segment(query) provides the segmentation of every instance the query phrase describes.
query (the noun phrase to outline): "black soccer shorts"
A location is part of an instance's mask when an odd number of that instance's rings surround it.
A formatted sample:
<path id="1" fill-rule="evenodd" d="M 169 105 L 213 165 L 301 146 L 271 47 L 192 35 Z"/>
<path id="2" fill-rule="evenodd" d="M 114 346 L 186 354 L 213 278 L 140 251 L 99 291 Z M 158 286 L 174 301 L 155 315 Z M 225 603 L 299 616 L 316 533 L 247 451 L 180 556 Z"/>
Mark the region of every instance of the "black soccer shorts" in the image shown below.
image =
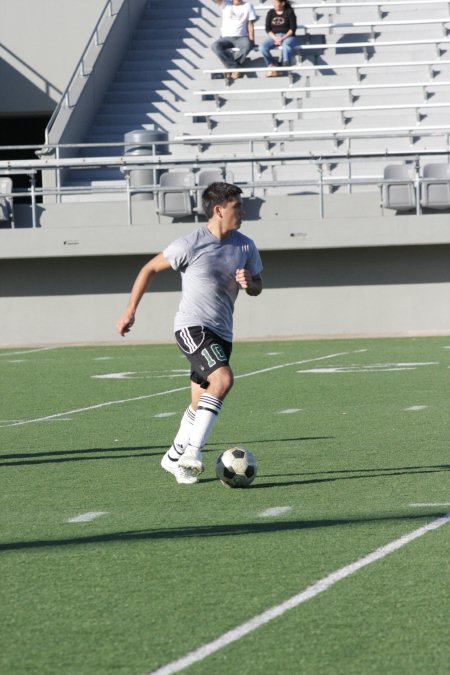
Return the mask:
<path id="1" fill-rule="evenodd" d="M 176 341 L 180 349 L 190 362 L 191 367 L 190 380 L 198 384 L 206 390 L 209 384 L 207 380 L 208 375 L 220 367 L 229 365 L 229 361 L 232 349 L 232 343 L 225 340 L 207 328 L 202 326 L 192 326 L 180 330 L 175 333 Z"/>

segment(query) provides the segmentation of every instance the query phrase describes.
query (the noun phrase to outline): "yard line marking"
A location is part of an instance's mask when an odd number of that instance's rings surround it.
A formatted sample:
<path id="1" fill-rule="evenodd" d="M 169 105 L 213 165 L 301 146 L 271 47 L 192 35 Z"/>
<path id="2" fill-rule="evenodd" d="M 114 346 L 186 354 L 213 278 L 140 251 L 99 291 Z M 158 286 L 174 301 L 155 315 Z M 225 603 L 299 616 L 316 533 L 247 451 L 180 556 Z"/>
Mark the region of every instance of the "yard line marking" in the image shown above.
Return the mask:
<path id="1" fill-rule="evenodd" d="M 427 406 L 423 405 L 414 405 L 416 406 L 412 406 L 405 408 L 405 411 L 419 411 L 423 410 L 427 408 Z"/>
<path id="2" fill-rule="evenodd" d="M 88 513 L 81 514 L 77 516 L 70 518 L 65 522 L 69 523 L 73 523 L 90 522 L 95 519 L 108 514 L 108 512 L 86 512 Z"/>
<path id="3" fill-rule="evenodd" d="M 287 409 L 279 411 L 279 414 L 292 414 L 298 412 L 299 412 L 303 409 L 292 408 L 291 409 Z"/>
<path id="4" fill-rule="evenodd" d="M 275 507 L 269 508 L 265 510 L 258 514 L 259 517 L 271 517 L 281 515 L 286 513 L 292 510 L 292 506 L 281 506 L 279 507 Z"/>
<path id="5" fill-rule="evenodd" d="M 450 521 L 450 512 L 426 525 L 411 532 L 379 548 L 356 561 L 333 572 L 309 586 L 304 590 L 285 601 L 267 610 L 234 628 L 215 639 L 188 653 L 184 656 L 159 668 L 147 675 L 172 675 L 202 660 L 271 621 L 328 589 L 338 582 L 353 574 L 369 564 L 381 559 L 427 533 L 440 527 Z"/>
<path id="6" fill-rule="evenodd" d="M 31 419 L 9 424 L 0 425 L 0 428 L 6 427 L 21 426 L 28 424 L 47 421 L 66 416 L 89 411 L 119 404 L 138 401 L 174 393 L 190 389 L 189 385 L 180 388 L 168 390 L 161 392 L 129 398 L 100 403 L 85 407 L 63 412 L 53 414 L 38 418 Z"/>
<path id="7" fill-rule="evenodd" d="M 180 392 L 190 390 L 190 385 L 177 388 L 140 396 L 105 402 L 71 410 L 40 417 L 7 424 L 0 424 L 0 428 L 17 426 L 21 426 L 34 423 L 48 421 L 56 418 L 88 411 L 99 409 L 110 406 L 126 403 L 139 401 Z M 236 376 L 235 379 L 253 376 L 279 369 L 332 358 L 358 352 L 362 350 L 357 350 L 350 352 L 342 352 L 289 363 L 281 364 L 265 368 L 260 370 L 242 374 Z"/>
<path id="8" fill-rule="evenodd" d="M 26 354 L 44 351 L 48 351 L 53 350 L 65 348 L 62 346 L 52 346 L 50 347 L 46 347 L 30 349 L 18 351 L 9 352 L 0 354 L 0 357 L 6 357 L 16 355 Z"/>
<path id="9" fill-rule="evenodd" d="M 435 507 L 450 506 L 450 502 L 444 502 L 442 503 L 414 503 L 408 505 L 411 507 Z"/>

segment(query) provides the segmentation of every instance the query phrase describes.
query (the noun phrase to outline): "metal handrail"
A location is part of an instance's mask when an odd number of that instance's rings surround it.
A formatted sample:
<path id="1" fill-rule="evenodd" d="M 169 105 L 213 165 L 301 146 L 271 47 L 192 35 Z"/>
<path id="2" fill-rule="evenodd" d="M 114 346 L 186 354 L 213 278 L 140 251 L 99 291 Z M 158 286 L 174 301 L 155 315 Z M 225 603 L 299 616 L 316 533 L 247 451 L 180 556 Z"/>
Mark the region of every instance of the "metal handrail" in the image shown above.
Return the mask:
<path id="1" fill-rule="evenodd" d="M 172 188 L 162 187 L 158 184 L 157 172 L 153 172 L 152 182 L 144 185 L 133 186 L 131 178 L 134 170 L 153 168 L 163 171 L 182 166 L 196 172 L 206 165 L 219 165 L 225 173 L 228 167 L 236 163 L 242 163 L 245 155 L 234 155 L 211 158 L 191 158 L 162 155 L 119 156 L 118 157 L 62 158 L 49 156 L 39 159 L 0 161 L 0 175 L 28 175 L 31 187 L 27 190 L 13 191 L 9 196 L 14 198 L 25 196 L 31 199 L 32 219 L 32 227 L 37 227 L 36 200 L 40 197 L 56 195 L 60 198 L 68 195 L 123 194 L 127 201 L 128 209 L 128 223 L 132 225 L 132 194 L 147 192 L 156 195 L 162 190 L 170 192 Z M 389 160 L 404 161 L 414 165 L 416 174 L 415 185 L 417 193 L 422 179 L 420 172 L 421 162 L 429 157 L 442 157 L 448 164 L 450 160 L 450 147 L 440 149 L 418 150 L 382 150 L 359 153 L 338 152 L 327 155 L 319 156 L 285 152 L 274 155 L 270 152 L 248 153 L 244 158 L 251 166 L 251 179 L 237 183 L 253 197 L 256 189 L 269 189 L 273 187 L 294 187 L 298 188 L 315 186 L 318 192 L 320 217 L 324 218 L 324 191 L 327 187 L 346 186 L 352 192 L 352 186 L 361 185 L 374 185 L 379 186 L 386 182 L 381 176 L 352 175 L 351 166 L 358 161 L 376 160 L 383 161 Z M 123 183 L 99 186 L 65 186 L 59 185 L 54 188 L 41 188 L 36 183 L 37 173 L 55 169 L 70 168 L 80 171 L 98 167 L 119 167 L 124 177 Z M 317 178 L 296 179 L 294 173 L 292 178 L 286 180 L 254 178 L 261 173 L 261 165 L 274 168 L 295 163 L 310 164 L 317 172 Z M 347 168 L 347 175 L 330 176 L 324 175 L 324 168 L 329 164 L 341 163 Z M 417 213 L 420 213 L 420 205 L 417 199 Z M 180 191 L 178 186 L 173 191 Z M 193 191 L 200 189 L 194 186 Z"/>

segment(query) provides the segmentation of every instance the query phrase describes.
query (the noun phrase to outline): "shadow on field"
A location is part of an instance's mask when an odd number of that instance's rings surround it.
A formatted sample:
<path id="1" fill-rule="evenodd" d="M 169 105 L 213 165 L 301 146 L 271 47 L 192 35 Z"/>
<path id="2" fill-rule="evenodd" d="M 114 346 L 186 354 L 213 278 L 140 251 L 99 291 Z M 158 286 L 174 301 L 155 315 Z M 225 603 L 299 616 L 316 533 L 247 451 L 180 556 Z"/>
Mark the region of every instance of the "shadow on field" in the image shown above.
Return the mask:
<path id="1" fill-rule="evenodd" d="M 143 530 L 120 532 L 63 539 L 58 539 L 27 541 L 20 541 L 0 544 L 0 552 L 27 550 L 80 545 L 88 545 L 153 541 L 182 538 L 199 538 L 229 536 L 254 535 L 331 527 L 354 526 L 359 524 L 408 521 L 412 523 L 416 521 L 424 521 L 444 516 L 445 511 L 431 511 L 426 514 L 378 515 L 362 518 L 346 518 L 307 520 L 299 520 L 250 523 L 215 525 Z"/>
<path id="2" fill-rule="evenodd" d="M 148 444 L 140 446 L 122 446 L 103 448 L 96 448 L 72 450 L 65 450 L 29 453 L 30 452 L 0 455 L 0 468 L 9 466 L 34 465 L 53 463 L 106 460 L 111 459 L 124 459 L 138 457 L 148 457 L 159 456 L 167 449 L 167 445 L 162 446 L 158 445 L 150 446 Z M 141 450 L 156 450 L 156 452 L 148 452 L 136 454 L 117 454 L 120 453 L 131 453 Z M 85 456 L 88 455 L 94 455 L 97 453 L 115 453 L 111 454 L 98 456 Z"/>
<path id="3" fill-rule="evenodd" d="M 167 450 L 169 443 L 162 445 L 118 446 L 103 448 L 45 451 L 4 454 L 0 455 L 0 467 L 17 466 L 25 466 L 55 463 L 104 460 L 159 456 Z M 308 437 L 284 438 L 285 439 L 242 440 L 235 442 L 229 441 L 227 446 L 240 445 L 251 445 L 267 443 L 300 442 L 315 440 L 323 440 L 335 438 L 330 436 L 310 436 Z M 208 446 L 217 446 L 224 449 L 225 443 L 213 443 Z M 95 453 L 109 453 L 96 457 Z M 154 450 L 156 452 L 137 452 L 143 450 L 149 451 Z M 135 453 L 139 454 L 118 454 L 121 453 Z M 206 454 L 213 450 L 206 450 Z"/>
<path id="4" fill-rule="evenodd" d="M 450 470 L 450 465 L 444 465 L 418 466 L 412 466 L 388 468 L 368 469 L 354 469 L 339 471 L 319 472 L 320 477 L 327 474 L 333 474 L 329 477 L 307 478 L 302 478 L 299 480 L 293 480 L 270 482 L 262 482 L 261 478 L 267 478 L 290 475 L 295 476 L 316 475 L 318 474 L 305 473 L 258 475 L 258 482 L 250 487 L 253 489 L 262 488 L 283 487 L 295 485 L 304 485 L 324 483 L 346 480 L 355 480 L 373 478 L 435 473 Z"/>

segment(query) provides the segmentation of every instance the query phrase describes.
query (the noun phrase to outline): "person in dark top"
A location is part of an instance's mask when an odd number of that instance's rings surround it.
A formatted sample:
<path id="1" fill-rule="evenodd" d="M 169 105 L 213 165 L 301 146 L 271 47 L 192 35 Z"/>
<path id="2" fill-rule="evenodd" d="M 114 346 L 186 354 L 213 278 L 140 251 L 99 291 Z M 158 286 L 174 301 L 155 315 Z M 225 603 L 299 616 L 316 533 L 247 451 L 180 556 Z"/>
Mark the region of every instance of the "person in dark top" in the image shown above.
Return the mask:
<path id="1" fill-rule="evenodd" d="M 297 22 L 295 13 L 291 6 L 289 0 L 273 0 L 273 8 L 267 13 L 265 26 L 267 37 L 259 49 L 269 70 L 265 77 L 276 77 L 279 73 L 274 68 L 277 64 L 269 51 L 275 47 L 281 47 L 282 53 L 282 65 L 287 66 L 291 65 L 296 44 L 296 39 L 295 34 L 297 27 Z"/>

